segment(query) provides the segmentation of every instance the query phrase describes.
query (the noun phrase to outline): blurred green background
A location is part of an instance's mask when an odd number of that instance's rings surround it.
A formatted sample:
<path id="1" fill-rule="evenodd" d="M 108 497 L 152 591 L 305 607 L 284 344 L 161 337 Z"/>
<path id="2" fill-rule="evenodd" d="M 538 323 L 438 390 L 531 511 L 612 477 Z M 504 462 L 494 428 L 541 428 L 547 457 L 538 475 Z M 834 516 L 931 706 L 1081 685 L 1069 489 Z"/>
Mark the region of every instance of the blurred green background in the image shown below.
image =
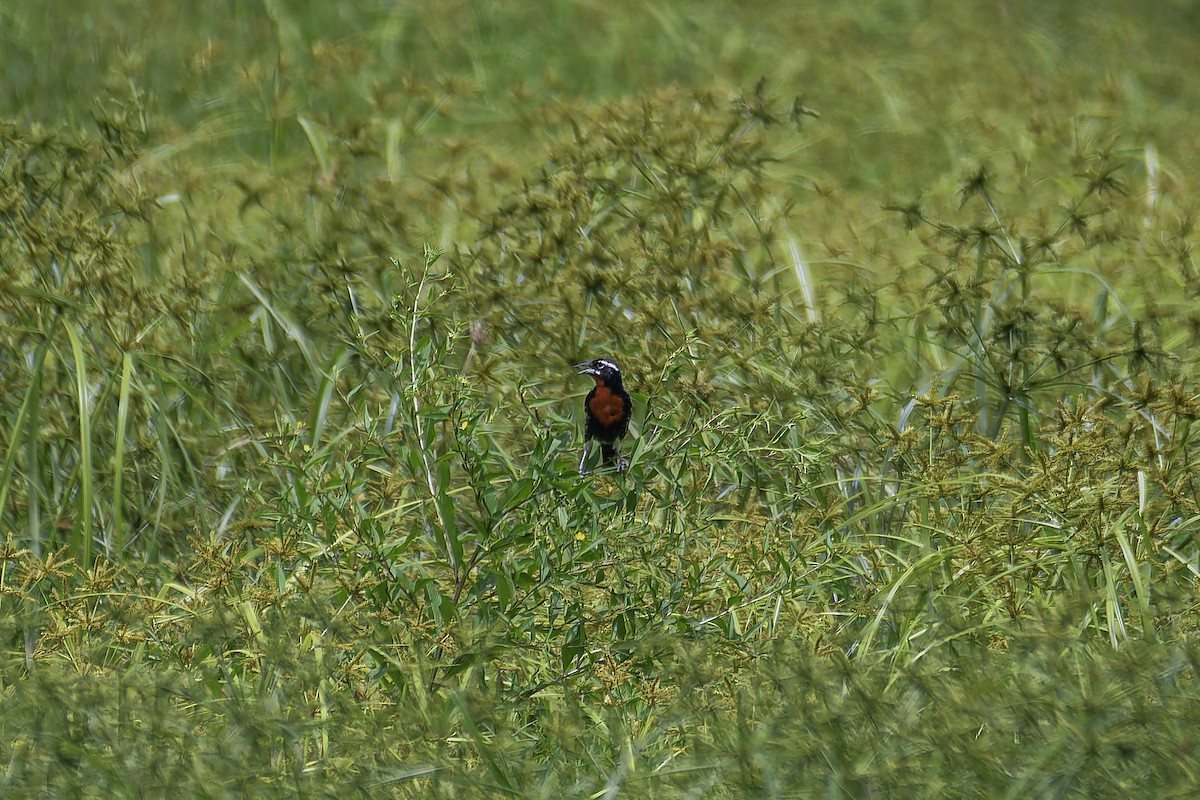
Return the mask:
<path id="1" fill-rule="evenodd" d="M 1191 2 L 816 2 L 66 3 L 0 3 L 0 642 L 0 789 L 5 796 L 136 797 L 1191 797 L 1200 778 L 1198 474 L 1196 194 L 1200 10 Z M 584 391 L 569 365 L 602 354 L 620 361 L 636 403 L 627 475 L 576 475 Z"/>

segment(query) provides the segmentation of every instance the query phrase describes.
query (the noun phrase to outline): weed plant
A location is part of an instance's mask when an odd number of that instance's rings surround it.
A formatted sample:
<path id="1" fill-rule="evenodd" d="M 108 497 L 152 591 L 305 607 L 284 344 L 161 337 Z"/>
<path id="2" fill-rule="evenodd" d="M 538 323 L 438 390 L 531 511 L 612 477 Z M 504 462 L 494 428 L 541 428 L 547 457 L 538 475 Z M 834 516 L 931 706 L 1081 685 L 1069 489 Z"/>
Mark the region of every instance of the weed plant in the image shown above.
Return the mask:
<path id="1" fill-rule="evenodd" d="M 1174 30 L 1195 23 L 1187 9 L 1169 7 L 1153 29 L 1179 69 L 1129 67 L 1116 49 L 1101 52 L 1112 73 L 1100 82 L 1068 57 L 1110 33 L 1134 50 L 1153 37 L 1107 6 L 1091 26 L 1065 11 L 966 12 L 932 20 L 923 4 L 891 2 L 860 11 L 657 7 L 641 28 L 581 3 L 549 3 L 540 33 L 524 15 L 461 2 L 421 15 L 340 5 L 308 14 L 282 3 L 223 16 L 149 17 L 176 55 L 120 38 L 114 17 L 89 9 L 94 61 L 64 45 L 58 88 L 14 58 L 0 160 L 0 764 L 4 796 L 733 797 L 1190 797 L 1200 779 L 1197 628 L 1196 273 L 1188 115 L 1164 104 L 1160 120 L 1119 125 L 1116 114 L 1170 94 L 1193 57 Z M 636 402 L 627 473 L 576 474 L 583 386 L 569 365 L 602 354 L 620 362 Z M 890 35 L 938 54 L 969 35 L 979 113 L 927 63 L 871 54 Z M 23 53 L 50 42 L 55 3 L 9 15 Z M 998 56 L 1011 41 L 1034 66 L 1023 72 Z M 554 40 L 606 47 L 547 56 Z"/>

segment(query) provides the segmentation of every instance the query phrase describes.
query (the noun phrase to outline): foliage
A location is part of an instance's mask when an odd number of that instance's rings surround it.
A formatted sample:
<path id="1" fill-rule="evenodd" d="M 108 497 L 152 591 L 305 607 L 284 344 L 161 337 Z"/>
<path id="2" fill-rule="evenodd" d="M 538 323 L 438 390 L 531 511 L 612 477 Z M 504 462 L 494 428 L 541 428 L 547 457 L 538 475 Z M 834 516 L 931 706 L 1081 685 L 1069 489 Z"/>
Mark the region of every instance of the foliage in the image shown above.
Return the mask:
<path id="1" fill-rule="evenodd" d="M 640 8 L 654 24 L 622 23 L 585 3 L 548 4 L 542 30 L 525 13 L 457 2 L 423 16 L 348 5 L 150 19 L 176 55 L 121 37 L 115 9 L 66 25 L 58 4 L 6 13 L 18 54 L 94 35 L 94 64 L 63 44 L 60 88 L 13 59 L 0 167 L 0 666 L 3 787 L 14 796 L 618 796 L 1189 796 L 1200 772 L 1196 751 L 1197 420 L 1193 124 L 1160 98 L 1186 91 L 1185 9 L 1165 9 L 1157 45 L 1180 48 L 1178 73 L 1125 62 L 1117 47 L 1100 51 L 1113 73 L 1100 85 L 1069 56 L 1117 37 L 1135 51 L 1151 36 L 1106 7 L 1090 23 L 1053 9 L 998 22 L 979 10 L 930 19 L 920 2 L 882 2 L 864 10 L 821 4 L 790 19 L 773 5 Z M 627 474 L 576 475 L 581 386 L 569 364 L 599 354 L 619 360 L 637 404 Z M 897 34 L 938 54 L 968 35 L 978 46 L 959 68 L 996 63 L 967 86 L 875 50 Z M 1163 112 L 1125 127 L 1114 120 L 1142 104 Z"/>

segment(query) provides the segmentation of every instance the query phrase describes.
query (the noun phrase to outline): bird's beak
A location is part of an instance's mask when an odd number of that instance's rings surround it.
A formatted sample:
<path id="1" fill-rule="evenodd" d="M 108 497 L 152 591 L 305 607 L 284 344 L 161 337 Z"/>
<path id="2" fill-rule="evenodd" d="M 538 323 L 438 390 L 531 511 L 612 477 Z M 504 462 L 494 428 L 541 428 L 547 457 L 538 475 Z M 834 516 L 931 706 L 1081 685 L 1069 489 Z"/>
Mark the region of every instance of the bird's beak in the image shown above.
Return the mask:
<path id="1" fill-rule="evenodd" d="M 575 365 L 574 369 L 575 368 L 578 374 L 593 374 L 593 370 L 590 361 Z"/>

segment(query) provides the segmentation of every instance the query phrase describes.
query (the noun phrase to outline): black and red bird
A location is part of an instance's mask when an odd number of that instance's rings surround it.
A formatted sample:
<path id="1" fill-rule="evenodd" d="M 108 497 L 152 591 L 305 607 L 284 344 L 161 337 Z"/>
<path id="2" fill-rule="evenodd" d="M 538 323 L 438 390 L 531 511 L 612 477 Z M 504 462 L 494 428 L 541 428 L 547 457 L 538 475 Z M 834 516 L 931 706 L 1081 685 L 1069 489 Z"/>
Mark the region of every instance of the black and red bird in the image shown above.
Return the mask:
<path id="1" fill-rule="evenodd" d="M 615 363 L 608 359 L 598 358 L 574 366 L 578 373 L 591 376 L 596 383 L 585 398 L 586 423 L 584 452 L 579 467 L 580 474 L 586 474 L 586 463 L 593 439 L 600 442 L 603 465 L 615 464 L 617 471 L 622 472 L 627 468 L 628 462 L 620 456 L 619 441 L 627 433 L 629 421 L 632 414 L 632 399 L 623 387 L 621 372 Z"/>

